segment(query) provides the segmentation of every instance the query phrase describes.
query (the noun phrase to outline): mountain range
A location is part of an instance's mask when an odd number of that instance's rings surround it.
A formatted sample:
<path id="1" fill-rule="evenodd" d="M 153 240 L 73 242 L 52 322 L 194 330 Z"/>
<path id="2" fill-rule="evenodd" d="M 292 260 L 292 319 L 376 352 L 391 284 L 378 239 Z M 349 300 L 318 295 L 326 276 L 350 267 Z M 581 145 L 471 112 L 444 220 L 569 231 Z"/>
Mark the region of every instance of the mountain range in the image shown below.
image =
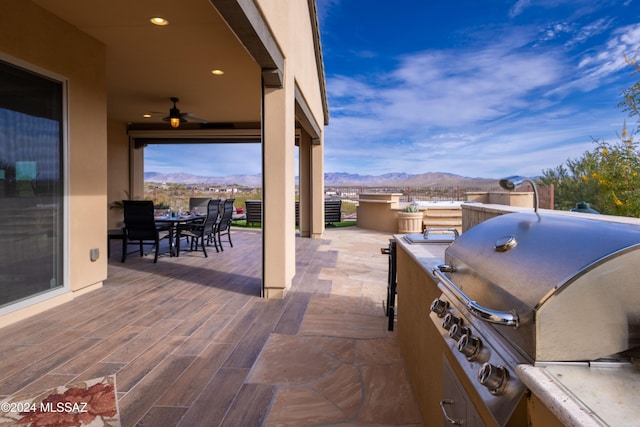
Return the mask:
<path id="1" fill-rule="evenodd" d="M 325 187 L 338 186 L 363 186 L 370 187 L 375 186 L 408 187 L 453 187 L 457 186 L 472 187 L 487 187 L 497 185 L 497 180 L 492 178 L 466 177 L 454 174 L 441 172 L 428 172 L 419 174 L 391 173 L 380 175 L 362 175 L 343 172 L 329 172 L 324 174 Z M 259 186 L 263 183 L 261 174 L 245 175 L 235 175 L 215 177 L 200 176 L 186 173 L 164 174 L 153 172 L 145 172 L 144 177 L 145 182 L 171 183 L 182 184 L 242 185 L 247 186 Z"/>

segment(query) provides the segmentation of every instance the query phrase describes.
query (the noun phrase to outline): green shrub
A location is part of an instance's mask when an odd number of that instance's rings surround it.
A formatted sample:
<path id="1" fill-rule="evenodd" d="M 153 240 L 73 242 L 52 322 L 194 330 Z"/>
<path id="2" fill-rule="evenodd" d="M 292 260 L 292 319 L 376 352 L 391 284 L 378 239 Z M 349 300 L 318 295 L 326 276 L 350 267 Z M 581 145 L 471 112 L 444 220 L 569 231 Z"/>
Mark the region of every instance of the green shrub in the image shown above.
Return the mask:
<path id="1" fill-rule="evenodd" d="M 403 210 L 404 212 L 415 213 L 419 212 L 419 210 L 417 206 L 413 205 L 409 204 L 411 205 L 407 205 Z"/>

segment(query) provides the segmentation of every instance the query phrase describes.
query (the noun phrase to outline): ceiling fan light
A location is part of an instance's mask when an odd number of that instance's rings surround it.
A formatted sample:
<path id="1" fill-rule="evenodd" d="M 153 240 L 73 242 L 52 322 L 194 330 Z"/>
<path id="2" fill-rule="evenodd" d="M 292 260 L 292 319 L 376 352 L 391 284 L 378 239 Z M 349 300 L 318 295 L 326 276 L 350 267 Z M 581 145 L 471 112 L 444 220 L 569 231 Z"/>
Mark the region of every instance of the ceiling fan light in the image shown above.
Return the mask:
<path id="1" fill-rule="evenodd" d="M 169 120 L 171 127 L 176 128 L 178 128 L 182 120 L 181 113 L 180 115 L 180 110 L 176 107 L 176 103 L 178 100 L 178 98 L 171 98 L 171 99 L 174 104 L 174 105 L 170 110 L 169 116 Z"/>
<path id="2" fill-rule="evenodd" d="M 151 19 L 150 17 L 150 22 L 155 25 L 160 26 L 165 26 L 169 24 L 169 22 L 167 19 L 160 17 L 152 17 Z"/>
<path id="3" fill-rule="evenodd" d="M 179 128 L 180 124 L 186 122 L 186 121 L 180 111 L 175 104 L 180 100 L 176 97 L 169 98 L 173 102 L 173 106 L 169 112 L 169 116 L 162 119 L 169 122 L 172 128 Z"/>

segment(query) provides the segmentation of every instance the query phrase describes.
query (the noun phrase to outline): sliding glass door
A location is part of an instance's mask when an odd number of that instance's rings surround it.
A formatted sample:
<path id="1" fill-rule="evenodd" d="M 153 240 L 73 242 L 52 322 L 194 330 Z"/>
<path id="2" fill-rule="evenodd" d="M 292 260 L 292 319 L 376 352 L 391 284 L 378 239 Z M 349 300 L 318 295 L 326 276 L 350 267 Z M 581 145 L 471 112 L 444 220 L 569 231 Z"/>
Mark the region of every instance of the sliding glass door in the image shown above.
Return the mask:
<path id="1" fill-rule="evenodd" d="M 0 60 L 0 310 L 16 303 L 60 289 L 64 284 L 63 275 L 64 161 L 64 83 Z"/>

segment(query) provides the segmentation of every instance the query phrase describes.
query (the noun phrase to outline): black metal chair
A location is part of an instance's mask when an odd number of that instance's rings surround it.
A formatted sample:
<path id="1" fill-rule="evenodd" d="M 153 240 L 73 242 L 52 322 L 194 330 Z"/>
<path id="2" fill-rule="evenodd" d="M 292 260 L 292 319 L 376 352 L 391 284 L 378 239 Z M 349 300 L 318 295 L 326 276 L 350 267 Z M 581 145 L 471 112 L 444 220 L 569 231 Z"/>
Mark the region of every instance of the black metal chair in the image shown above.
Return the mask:
<path id="1" fill-rule="evenodd" d="M 331 225 L 335 225 L 336 222 L 341 222 L 342 218 L 341 206 L 342 200 L 325 200 L 324 205 L 325 223 Z"/>
<path id="2" fill-rule="evenodd" d="M 206 247 L 209 242 L 211 237 L 215 231 L 215 225 L 218 220 L 220 207 L 220 200 L 209 200 L 207 207 L 207 215 L 203 222 L 180 224 L 177 226 L 176 237 L 176 253 L 179 257 L 180 249 L 180 242 L 182 237 L 187 237 L 190 242 L 190 246 L 191 250 L 197 250 L 199 245 L 201 246 L 205 257 L 208 257 Z M 217 252 L 220 252 L 214 237 L 213 241 Z"/>
<path id="3" fill-rule="evenodd" d="M 204 215 L 207 213 L 208 205 L 209 201 L 213 200 L 219 202 L 220 204 L 222 200 L 220 198 L 216 199 L 207 198 L 203 197 L 193 197 L 189 199 L 189 211 L 191 214 Z M 203 223 L 206 217 L 202 217 L 202 218 L 192 222 L 192 223 Z M 189 242 L 192 240 L 189 236 L 186 236 L 186 241 Z M 212 240 L 209 238 L 209 242 Z"/>
<path id="4" fill-rule="evenodd" d="M 246 200 L 245 202 L 246 222 L 248 226 L 254 223 L 261 224 L 262 220 L 262 200 Z"/>
<path id="5" fill-rule="evenodd" d="M 189 200 L 189 212 L 193 214 L 195 213 L 202 214 L 206 212 L 207 210 L 208 203 L 212 198 L 200 197 L 191 197 Z"/>
<path id="6" fill-rule="evenodd" d="M 221 250 L 224 251 L 221 239 L 221 235 L 227 235 L 230 246 L 233 247 L 230 231 L 231 229 L 232 218 L 234 210 L 234 203 L 235 199 L 226 199 L 223 203 L 223 208 L 221 216 L 219 220 L 216 225 L 216 232 L 214 238 L 216 238 Z"/>
<path id="7" fill-rule="evenodd" d="M 159 251 L 160 241 L 166 238 L 169 238 L 169 246 L 171 249 L 172 243 L 172 235 L 170 225 L 156 225 L 154 217 L 154 206 L 152 201 L 142 200 L 123 200 L 124 213 L 124 217 L 122 262 L 125 262 L 127 255 L 127 247 L 130 245 L 139 245 L 140 256 L 144 256 L 143 245 L 155 245 L 155 250 L 154 263 L 157 262 Z"/>

